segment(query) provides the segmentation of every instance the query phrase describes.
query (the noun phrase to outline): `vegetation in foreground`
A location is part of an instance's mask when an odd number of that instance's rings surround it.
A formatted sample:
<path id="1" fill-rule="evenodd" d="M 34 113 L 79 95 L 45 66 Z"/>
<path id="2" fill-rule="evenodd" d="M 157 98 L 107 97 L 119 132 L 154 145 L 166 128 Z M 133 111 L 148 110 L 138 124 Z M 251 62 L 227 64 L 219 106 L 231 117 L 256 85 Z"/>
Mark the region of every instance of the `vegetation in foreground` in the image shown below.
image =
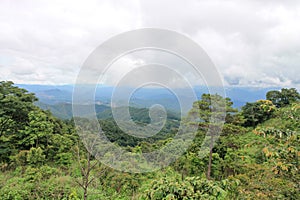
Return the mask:
<path id="1" fill-rule="evenodd" d="M 283 89 L 279 91 L 271 91 L 266 94 L 266 99 L 248 103 L 239 111 L 232 108 L 232 103 L 229 98 L 225 99 L 217 95 L 203 94 L 202 99 L 196 102 L 186 118 L 196 116 L 201 119 L 195 122 L 199 128 L 196 137 L 188 150 L 177 160 L 168 167 L 155 172 L 140 174 L 123 173 L 110 168 L 98 162 L 86 149 L 76 133 L 73 120 L 67 120 L 63 121 L 54 117 L 49 111 L 42 110 L 33 104 L 37 99 L 35 95 L 15 86 L 12 82 L 0 82 L 0 199 L 6 200 L 41 199 L 300 199 L 299 151 L 300 131 L 300 94 L 294 89 Z M 169 121 L 160 134 L 156 137 L 145 140 L 138 140 L 127 136 L 118 128 L 113 120 L 108 119 L 99 121 L 110 140 L 132 152 L 149 152 L 168 143 L 177 131 L 178 123 Z M 207 129 L 208 125 L 212 125 L 209 120 L 215 108 L 210 103 L 212 99 L 221 101 L 226 103 L 226 120 L 221 136 L 214 147 L 204 158 L 200 159 L 200 147 Z"/>

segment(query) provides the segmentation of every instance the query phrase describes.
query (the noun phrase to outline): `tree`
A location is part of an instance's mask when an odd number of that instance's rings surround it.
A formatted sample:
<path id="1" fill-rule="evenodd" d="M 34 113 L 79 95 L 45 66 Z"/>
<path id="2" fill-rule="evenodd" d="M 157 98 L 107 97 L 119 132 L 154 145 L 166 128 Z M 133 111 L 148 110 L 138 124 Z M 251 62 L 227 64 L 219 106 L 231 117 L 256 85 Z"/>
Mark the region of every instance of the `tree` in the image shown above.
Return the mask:
<path id="1" fill-rule="evenodd" d="M 0 121 L 0 137 L 5 132 L 9 131 L 10 132 L 17 130 L 25 124 L 28 120 L 28 113 L 37 107 L 32 103 L 38 100 L 32 93 L 28 93 L 28 91 L 24 89 L 19 88 L 15 86 L 13 86 L 13 82 L 9 81 L 7 82 L 1 81 L 0 84 Z M 11 126 L 12 121 L 14 123 L 14 127 Z"/>
<path id="2" fill-rule="evenodd" d="M 254 127 L 258 124 L 263 122 L 270 118 L 272 114 L 276 109 L 276 108 L 272 102 L 273 101 L 267 100 L 259 100 L 253 103 L 246 103 L 246 105 L 242 107 L 242 114 L 245 120 L 245 121 L 244 125 L 249 127 L 250 126 Z"/>
<path id="3" fill-rule="evenodd" d="M 16 145 L 21 137 L 19 130 L 22 130 L 29 121 L 28 113 L 36 109 L 36 106 L 32 103 L 38 99 L 33 95 L 35 94 L 29 93 L 24 89 L 19 88 L 13 85 L 13 82 L 9 81 L 6 82 L 1 80 L 0 85 L 0 160 L 8 161 L 10 156 L 16 149 Z"/>
<path id="4" fill-rule="evenodd" d="M 282 95 L 280 91 L 274 90 L 272 91 L 267 92 L 266 97 L 266 99 L 272 101 L 273 104 L 278 108 L 280 107 L 282 102 L 281 103 L 281 99 Z"/>
<path id="5" fill-rule="evenodd" d="M 21 144 L 25 147 L 31 146 L 31 147 L 35 146 L 36 147 L 41 147 L 44 149 L 48 146 L 50 137 L 51 137 L 53 133 L 54 125 L 49 119 L 49 117 L 47 114 L 40 110 L 35 110 L 37 111 L 31 111 L 28 115 L 29 119 L 29 123 L 28 126 L 25 126 L 25 129 L 20 131 L 24 136 L 23 140 L 21 140 Z"/>
<path id="6" fill-rule="evenodd" d="M 267 92 L 266 97 L 266 99 L 272 101 L 273 103 L 277 108 L 286 106 L 298 101 L 300 101 L 300 95 L 295 88 L 289 88 L 291 89 L 283 88 L 282 87 L 281 91 L 272 90 L 272 91 Z"/>
<path id="7" fill-rule="evenodd" d="M 82 188 L 84 193 L 83 196 L 84 196 L 83 199 L 86 200 L 88 197 L 88 191 L 90 184 L 94 181 L 94 177 L 91 177 L 91 171 L 99 164 L 97 160 L 93 159 L 91 153 L 87 151 L 86 153 L 86 157 L 85 159 L 81 159 L 79 147 L 77 150 L 78 156 L 77 154 L 78 160 L 78 162 L 80 166 L 81 178 L 80 180 L 76 180 L 77 184 Z"/>
<path id="8" fill-rule="evenodd" d="M 94 148 L 97 143 L 97 135 L 89 134 L 89 135 L 85 137 L 81 137 L 82 144 L 78 142 L 76 149 L 75 147 L 75 151 L 77 158 L 77 160 L 80 168 L 81 178 L 76 180 L 77 184 L 83 189 L 83 199 L 86 200 L 88 197 L 88 190 L 92 182 L 94 181 L 95 177 L 92 176 L 92 171 L 97 167 L 95 166 L 99 165 L 99 161 L 93 157 L 92 153 Z M 81 149 L 83 149 L 83 152 L 81 152 Z M 102 171 L 99 172 L 102 173 Z"/>
<path id="9" fill-rule="evenodd" d="M 213 145 L 215 141 L 215 134 L 221 131 L 220 128 L 223 120 L 228 120 L 232 118 L 233 113 L 237 112 L 237 109 L 232 108 L 233 102 L 228 98 L 224 98 L 217 94 L 212 95 L 210 94 L 203 94 L 200 101 L 193 102 L 193 108 L 189 111 L 187 119 L 195 118 L 194 119 L 198 116 L 198 120 L 200 128 L 205 131 L 208 131 L 208 135 L 210 136 L 209 149 L 209 157 L 207 171 L 207 178 L 210 179 L 211 173 L 212 159 L 213 149 Z"/>

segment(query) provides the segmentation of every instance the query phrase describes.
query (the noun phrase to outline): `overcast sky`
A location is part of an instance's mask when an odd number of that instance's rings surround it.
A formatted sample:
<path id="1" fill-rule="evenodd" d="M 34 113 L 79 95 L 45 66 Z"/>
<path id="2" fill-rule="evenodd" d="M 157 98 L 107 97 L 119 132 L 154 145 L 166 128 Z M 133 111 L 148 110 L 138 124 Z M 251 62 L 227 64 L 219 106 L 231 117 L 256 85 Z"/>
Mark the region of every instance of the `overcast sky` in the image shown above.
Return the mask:
<path id="1" fill-rule="evenodd" d="M 27 1 L 0 0 L 0 80 L 11 80 L 17 83 L 44 84 L 70 84 L 74 83 L 80 68 L 87 57 L 101 43 L 115 35 L 130 30 L 146 27 L 164 28 L 177 31 L 189 37 L 195 41 L 206 51 L 221 73 L 226 85 L 253 86 L 264 87 L 268 86 L 291 87 L 300 88 L 300 0 L 188 0 L 143 1 L 136 0 L 126 1 L 122 0 L 78 1 L 71 0 Z M 139 62 L 127 58 L 119 62 L 118 66 L 124 69 L 132 69 L 132 65 L 137 65 Z"/>

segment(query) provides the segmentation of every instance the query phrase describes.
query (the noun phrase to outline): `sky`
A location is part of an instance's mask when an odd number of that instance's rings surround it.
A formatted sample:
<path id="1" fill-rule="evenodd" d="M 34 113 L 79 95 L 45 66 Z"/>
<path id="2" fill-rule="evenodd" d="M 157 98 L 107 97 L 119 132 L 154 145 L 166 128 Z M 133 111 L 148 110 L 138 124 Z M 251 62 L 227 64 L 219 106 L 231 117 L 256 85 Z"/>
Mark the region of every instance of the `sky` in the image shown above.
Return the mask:
<path id="1" fill-rule="evenodd" d="M 149 27 L 173 30 L 190 38 L 202 47 L 211 59 L 219 71 L 226 86 L 288 87 L 300 88 L 300 1 L 296 0 L 196 0 L 163 0 L 132 0 L 128 1 L 120 0 L 81 1 L 69 0 L 29 0 L 25 1 L 11 0 L 0 0 L 0 80 L 11 80 L 19 84 L 74 84 L 81 67 L 89 55 L 102 43 L 114 36 L 127 31 Z M 107 84 L 113 84 L 125 73 L 140 65 L 145 64 L 145 60 L 131 56 L 125 56 L 116 62 L 111 72 L 106 79 Z M 154 58 L 157 53 L 151 54 Z M 161 59 L 158 55 L 156 59 Z"/>

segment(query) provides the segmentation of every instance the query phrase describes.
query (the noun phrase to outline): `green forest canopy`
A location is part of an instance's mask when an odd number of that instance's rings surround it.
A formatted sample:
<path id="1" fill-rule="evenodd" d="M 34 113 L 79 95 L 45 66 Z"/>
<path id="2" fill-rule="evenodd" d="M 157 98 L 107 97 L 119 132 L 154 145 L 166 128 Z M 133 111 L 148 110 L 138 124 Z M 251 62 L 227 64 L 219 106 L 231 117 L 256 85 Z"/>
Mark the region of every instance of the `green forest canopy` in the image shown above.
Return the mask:
<path id="1" fill-rule="evenodd" d="M 201 99 L 195 103 L 187 117 L 196 113 L 202 120 L 196 122 L 199 129 L 191 146 L 181 157 L 169 166 L 156 172 L 141 174 L 133 174 L 116 171 L 98 162 L 86 149 L 76 132 L 73 120 L 62 120 L 54 117 L 49 111 L 45 111 L 34 105 L 37 100 L 35 95 L 15 86 L 11 81 L 1 81 L 0 87 L 0 199 L 299 199 L 300 181 L 299 168 L 300 96 L 297 90 L 293 88 L 289 89 L 284 88 L 280 91 L 269 91 L 266 95 L 266 99 L 250 102 L 243 106 L 240 111 L 232 108 L 232 103 L 229 98 L 225 99 L 217 95 L 203 94 Z M 138 139 L 128 136 L 120 130 L 112 119 L 101 119 L 100 123 L 108 137 L 111 141 L 131 152 L 150 152 L 167 144 L 178 131 L 178 122 L 170 120 L 157 136 L 143 140 Z M 209 154 L 200 160 L 199 152 L 207 126 L 211 123 L 207 120 L 211 113 L 210 102 L 211 98 L 223 100 L 226 104 L 227 110 L 221 136 Z"/>

